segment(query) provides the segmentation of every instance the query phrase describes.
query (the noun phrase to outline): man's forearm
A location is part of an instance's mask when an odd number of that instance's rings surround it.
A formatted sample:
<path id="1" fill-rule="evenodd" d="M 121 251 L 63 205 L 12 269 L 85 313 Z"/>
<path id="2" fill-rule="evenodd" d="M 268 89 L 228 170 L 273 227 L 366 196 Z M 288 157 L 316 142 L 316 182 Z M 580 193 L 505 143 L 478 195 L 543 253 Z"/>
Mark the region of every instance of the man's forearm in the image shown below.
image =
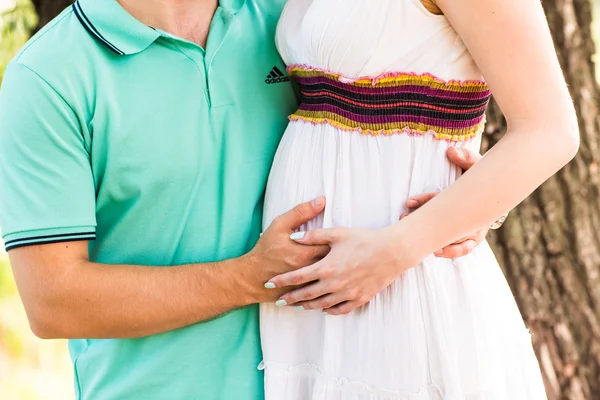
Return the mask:
<path id="1" fill-rule="evenodd" d="M 44 338 L 128 338 L 148 336 L 172 330 L 210 319 L 235 309 L 256 303 L 276 301 L 287 289 L 265 289 L 264 285 L 271 277 L 310 265 L 322 259 L 330 250 L 330 246 L 304 246 L 290 239 L 290 234 L 322 212 L 325 205 L 324 197 L 304 203 L 276 218 L 251 251 L 242 257 L 214 263 L 161 267 L 101 264 L 90 262 L 87 241 L 42 244 L 12 248 L 9 253 L 15 279 L 33 331 L 38 336 Z"/>
<path id="2" fill-rule="evenodd" d="M 226 312 L 257 302 L 244 277 L 248 261 L 245 257 L 221 262 L 170 267 L 148 267 L 125 265 L 108 265 L 89 262 L 84 262 L 71 269 L 56 282 L 56 287 L 36 305 L 35 317 L 30 315 L 31 327 L 39 336 L 51 338 L 59 337 L 74 338 L 124 338 L 141 337 L 173 330 L 213 318 Z"/>

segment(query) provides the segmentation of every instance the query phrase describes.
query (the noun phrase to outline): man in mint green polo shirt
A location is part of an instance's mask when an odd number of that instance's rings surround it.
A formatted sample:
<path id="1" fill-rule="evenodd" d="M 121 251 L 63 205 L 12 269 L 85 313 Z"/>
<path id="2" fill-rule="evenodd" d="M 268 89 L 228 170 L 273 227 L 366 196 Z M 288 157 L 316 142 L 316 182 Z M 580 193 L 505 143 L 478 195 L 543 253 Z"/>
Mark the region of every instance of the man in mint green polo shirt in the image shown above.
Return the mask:
<path id="1" fill-rule="evenodd" d="M 264 289 L 263 284 L 279 273 L 311 264 L 326 254 L 328 248 L 297 245 L 288 237 L 295 229 L 323 211 L 324 198 L 301 206 L 280 218 L 257 242 L 261 231 L 262 197 L 272 158 L 296 101 L 289 79 L 280 79 L 285 69 L 274 46 L 274 30 L 285 0 L 188 0 L 79 0 L 34 36 L 8 66 L 0 94 L 0 223 L 19 288 L 33 331 L 42 338 L 69 337 L 77 398 L 95 400 L 159 399 L 254 400 L 263 398 L 257 303 L 276 300 L 283 292 Z"/>

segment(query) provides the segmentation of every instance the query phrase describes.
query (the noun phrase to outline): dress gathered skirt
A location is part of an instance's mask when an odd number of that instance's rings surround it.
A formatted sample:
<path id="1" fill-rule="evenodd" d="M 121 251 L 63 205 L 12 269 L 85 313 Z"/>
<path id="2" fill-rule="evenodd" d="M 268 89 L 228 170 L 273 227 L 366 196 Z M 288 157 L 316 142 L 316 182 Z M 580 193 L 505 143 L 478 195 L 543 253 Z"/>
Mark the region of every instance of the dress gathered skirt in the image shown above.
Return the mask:
<path id="1" fill-rule="evenodd" d="M 446 153 L 450 146 L 479 150 L 489 90 L 465 46 L 444 17 L 429 14 L 418 0 L 290 0 L 282 15 L 277 34 L 277 46 L 301 92 L 301 102 L 284 135 L 273 164 L 265 197 L 264 230 L 273 219 L 300 203 L 324 195 L 327 203 L 324 213 L 301 229 L 330 227 L 383 228 L 398 222 L 409 196 L 444 189 L 460 177 L 461 171 L 447 160 Z M 265 396 L 270 400 L 546 400 L 539 366 L 533 350 L 530 336 L 502 271 L 487 243 L 483 243 L 467 256 L 451 260 L 430 255 L 403 274 L 366 305 L 345 316 L 331 316 L 320 311 L 301 311 L 272 304 L 260 305 L 261 335 L 264 359 L 259 367 L 265 369 Z M 454 213 L 452 204 L 447 204 L 447 213 Z"/>

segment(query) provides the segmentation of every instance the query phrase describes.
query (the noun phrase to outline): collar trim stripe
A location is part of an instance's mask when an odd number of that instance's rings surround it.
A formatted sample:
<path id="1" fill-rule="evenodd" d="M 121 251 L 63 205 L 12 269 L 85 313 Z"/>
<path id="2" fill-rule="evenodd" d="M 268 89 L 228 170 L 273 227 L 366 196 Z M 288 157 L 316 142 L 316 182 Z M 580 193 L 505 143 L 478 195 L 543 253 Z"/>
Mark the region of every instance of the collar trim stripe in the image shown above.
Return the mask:
<path id="1" fill-rule="evenodd" d="M 78 0 L 72 6 L 74 12 L 76 16 L 80 22 L 87 31 L 110 49 L 110 50 L 119 55 L 124 55 L 125 53 L 111 43 L 102 36 L 90 21 L 85 14 L 82 9 Z"/>

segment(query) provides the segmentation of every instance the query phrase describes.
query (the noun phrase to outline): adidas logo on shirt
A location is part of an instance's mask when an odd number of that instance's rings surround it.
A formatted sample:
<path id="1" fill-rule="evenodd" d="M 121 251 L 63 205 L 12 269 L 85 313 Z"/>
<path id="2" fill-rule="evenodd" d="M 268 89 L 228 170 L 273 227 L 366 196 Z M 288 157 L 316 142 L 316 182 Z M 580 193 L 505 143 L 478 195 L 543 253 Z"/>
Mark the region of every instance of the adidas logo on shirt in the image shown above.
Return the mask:
<path id="1" fill-rule="evenodd" d="M 289 82 L 290 78 L 289 77 L 284 75 L 280 69 L 275 66 L 274 66 L 265 81 L 268 84 L 273 84 L 278 83 Z"/>

